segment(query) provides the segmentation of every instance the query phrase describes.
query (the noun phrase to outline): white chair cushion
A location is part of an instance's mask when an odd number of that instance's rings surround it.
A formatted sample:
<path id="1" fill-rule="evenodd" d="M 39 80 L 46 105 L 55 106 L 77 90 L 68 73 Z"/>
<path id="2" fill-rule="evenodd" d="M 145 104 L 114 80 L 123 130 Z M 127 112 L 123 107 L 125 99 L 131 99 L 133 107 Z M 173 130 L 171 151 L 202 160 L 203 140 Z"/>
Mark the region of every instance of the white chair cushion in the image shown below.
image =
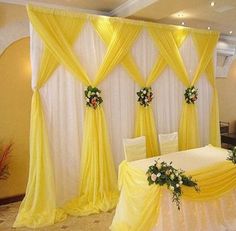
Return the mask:
<path id="1" fill-rule="evenodd" d="M 143 136 L 139 137 L 130 139 L 123 139 L 123 144 L 125 156 L 125 159 L 128 161 L 132 161 L 146 158 L 146 143 L 145 136 Z"/>
<path id="2" fill-rule="evenodd" d="M 177 152 L 178 150 L 178 133 L 176 132 L 172 132 L 174 133 L 164 134 L 159 134 L 159 139 L 160 149 L 161 155 L 168 154 L 168 153 Z"/>

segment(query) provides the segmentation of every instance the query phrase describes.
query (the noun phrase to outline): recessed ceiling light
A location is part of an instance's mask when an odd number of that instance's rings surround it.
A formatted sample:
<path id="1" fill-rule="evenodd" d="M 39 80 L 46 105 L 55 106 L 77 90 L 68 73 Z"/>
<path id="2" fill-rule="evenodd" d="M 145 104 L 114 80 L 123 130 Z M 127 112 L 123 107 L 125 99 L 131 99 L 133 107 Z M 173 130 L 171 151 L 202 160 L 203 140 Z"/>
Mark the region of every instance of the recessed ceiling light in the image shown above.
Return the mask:
<path id="1" fill-rule="evenodd" d="M 210 30 L 211 28 L 209 25 L 207 29 Z"/>
<path id="2" fill-rule="evenodd" d="M 185 25 L 185 23 L 183 22 L 180 24 Z"/>
<path id="3" fill-rule="evenodd" d="M 215 4 L 215 2 L 213 0 L 211 3 L 212 8 Z"/>
<path id="4" fill-rule="evenodd" d="M 231 34 L 234 32 L 232 31 L 228 32 Z"/>

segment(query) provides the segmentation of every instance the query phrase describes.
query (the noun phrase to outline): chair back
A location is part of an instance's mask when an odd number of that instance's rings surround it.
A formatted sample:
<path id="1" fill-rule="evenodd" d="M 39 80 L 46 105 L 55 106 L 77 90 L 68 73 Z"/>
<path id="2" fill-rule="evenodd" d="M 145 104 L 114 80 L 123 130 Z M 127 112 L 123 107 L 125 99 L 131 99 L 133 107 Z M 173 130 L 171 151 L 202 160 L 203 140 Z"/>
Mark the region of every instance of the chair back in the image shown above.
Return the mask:
<path id="1" fill-rule="evenodd" d="M 174 133 L 164 134 L 159 134 L 159 142 L 161 155 L 168 154 L 168 153 L 177 152 L 178 150 L 178 133 L 176 132 L 172 132 Z"/>
<path id="2" fill-rule="evenodd" d="M 128 161 L 132 161 L 146 158 L 146 141 L 145 136 L 140 136 L 142 137 L 138 137 L 130 139 L 123 139 L 123 143 L 125 158 Z"/>

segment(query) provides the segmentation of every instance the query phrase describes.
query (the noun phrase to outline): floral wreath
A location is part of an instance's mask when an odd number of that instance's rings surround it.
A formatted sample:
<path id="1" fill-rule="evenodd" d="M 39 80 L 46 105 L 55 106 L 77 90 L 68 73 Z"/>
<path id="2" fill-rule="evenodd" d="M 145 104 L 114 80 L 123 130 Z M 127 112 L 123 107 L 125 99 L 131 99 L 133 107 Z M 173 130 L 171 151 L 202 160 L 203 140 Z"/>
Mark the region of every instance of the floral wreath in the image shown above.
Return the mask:
<path id="1" fill-rule="evenodd" d="M 180 208 L 180 197 L 182 193 L 181 185 L 192 187 L 198 192 L 200 191 L 196 181 L 192 180 L 192 178 L 193 177 L 184 175 L 184 171 L 179 169 L 179 170 L 175 169 L 171 164 L 173 163 L 171 161 L 168 165 L 166 162 L 159 162 L 159 158 L 155 163 L 154 165 L 149 166 L 148 170 L 146 173 L 148 176 L 147 181 L 148 179 L 149 185 L 155 184 L 154 183 L 159 185 L 161 186 L 165 184 L 166 184 L 168 189 L 172 191 L 172 200 L 177 206 L 179 210 Z"/>
<path id="2" fill-rule="evenodd" d="M 140 104 L 140 105 L 145 107 L 150 105 L 151 100 L 152 102 L 153 96 L 153 95 L 151 87 L 145 87 L 141 89 L 139 89 L 141 90 L 137 92 L 138 97 L 138 101 Z"/>
<path id="3" fill-rule="evenodd" d="M 229 154 L 228 155 L 227 160 L 232 161 L 233 164 L 236 164 L 236 146 L 231 150 L 229 150 Z"/>
<path id="4" fill-rule="evenodd" d="M 103 102 L 102 98 L 100 96 L 101 91 L 99 89 L 95 87 L 93 88 L 92 86 L 88 86 L 86 90 L 85 88 L 85 93 L 86 105 L 95 109 Z"/>
<path id="5" fill-rule="evenodd" d="M 190 104 L 194 104 L 197 99 L 198 93 L 198 89 L 197 89 L 193 86 L 190 87 L 186 89 L 184 94 L 186 103 Z"/>

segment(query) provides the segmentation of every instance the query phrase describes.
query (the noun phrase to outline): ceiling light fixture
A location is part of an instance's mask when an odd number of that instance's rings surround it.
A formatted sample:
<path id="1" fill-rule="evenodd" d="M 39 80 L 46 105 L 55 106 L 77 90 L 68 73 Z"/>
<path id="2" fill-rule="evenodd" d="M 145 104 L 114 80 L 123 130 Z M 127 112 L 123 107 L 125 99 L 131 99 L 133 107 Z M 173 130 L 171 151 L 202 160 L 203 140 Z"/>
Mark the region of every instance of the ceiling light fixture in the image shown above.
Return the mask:
<path id="1" fill-rule="evenodd" d="M 228 33 L 232 34 L 234 32 L 232 30 Z"/>
<path id="2" fill-rule="evenodd" d="M 177 15 L 178 17 L 183 18 L 184 16 L 183 12 L 179 12 Z"/>
<path id="3" fill-rule="evenodd" d="M 209 25 L 207 29 L 210 30 L 211 28 Z"/>
<path id="4" fill-rule="evenodd" d="M 215 4 L 215 2 L 213 0 L 210 5 L 213 7 Z"/>
<path id="5" fill-rule="evenodd" d="M 180 24 L 185 25 L 185 23 L 183 22 Z"/>

